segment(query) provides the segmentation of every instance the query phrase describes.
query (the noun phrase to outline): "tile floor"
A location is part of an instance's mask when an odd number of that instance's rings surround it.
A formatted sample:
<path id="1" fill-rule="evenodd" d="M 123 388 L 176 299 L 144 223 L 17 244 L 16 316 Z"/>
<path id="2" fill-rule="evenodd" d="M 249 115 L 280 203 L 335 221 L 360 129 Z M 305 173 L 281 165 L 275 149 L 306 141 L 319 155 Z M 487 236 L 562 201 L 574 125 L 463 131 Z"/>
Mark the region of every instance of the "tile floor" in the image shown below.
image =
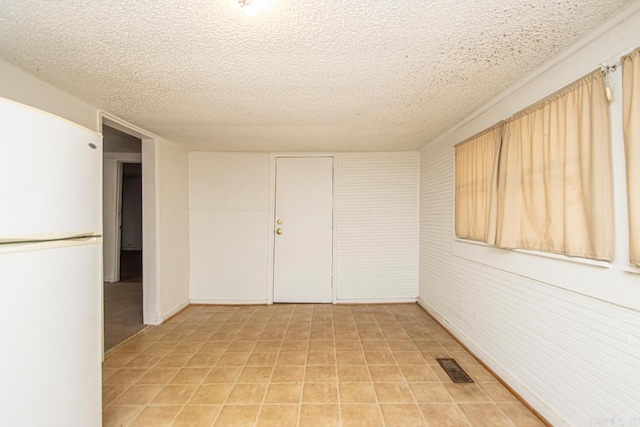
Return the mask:
<path id="1" fill-rule="evenodd" d="M 103 365 L 103 414 L 105 426 L 324 426 L 543 426 L 541 422 L 420 308 L 414 304 L 397 305 L 285 305 L 236 307 L 222 306 L 192 306 L 163 325 L 147 329 L 109 354 Z M 434 359 L 441 356 L 455 358 L 475 380 L 476 384 L 453 384 Z"/>

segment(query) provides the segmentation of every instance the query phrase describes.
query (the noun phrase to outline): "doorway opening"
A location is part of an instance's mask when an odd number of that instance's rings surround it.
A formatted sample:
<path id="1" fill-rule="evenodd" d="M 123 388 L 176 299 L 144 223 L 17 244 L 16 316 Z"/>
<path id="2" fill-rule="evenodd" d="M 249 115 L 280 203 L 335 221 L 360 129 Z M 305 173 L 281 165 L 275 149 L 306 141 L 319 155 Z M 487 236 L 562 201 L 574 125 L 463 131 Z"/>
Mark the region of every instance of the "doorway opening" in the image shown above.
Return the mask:
<path id="1" fill-rule="evenodd" d="M 142 143 L 141 139 L 103 124 L 104 153 L 103 174 L 103 213 L 104 317 L 104 347 L 107 351 L 144 328 L 143 317 L 143 256 L 142 233 Z"/>

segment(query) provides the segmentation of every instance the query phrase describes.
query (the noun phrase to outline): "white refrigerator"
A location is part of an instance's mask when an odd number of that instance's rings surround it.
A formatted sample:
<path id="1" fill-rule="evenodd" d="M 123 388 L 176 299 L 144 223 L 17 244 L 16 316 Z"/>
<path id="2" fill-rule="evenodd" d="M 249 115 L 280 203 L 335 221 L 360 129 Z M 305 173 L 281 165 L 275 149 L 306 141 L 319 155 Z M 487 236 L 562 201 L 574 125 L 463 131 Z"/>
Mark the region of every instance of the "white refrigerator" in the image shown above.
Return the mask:
<path id="1" fill-rule="evenodd" d="M 39 426 L 89 427 L 101 425 L 102 294 L 101 272 L 102 240 L 102 135 L 42 111 L 0 98 L 0 426 Z"/>

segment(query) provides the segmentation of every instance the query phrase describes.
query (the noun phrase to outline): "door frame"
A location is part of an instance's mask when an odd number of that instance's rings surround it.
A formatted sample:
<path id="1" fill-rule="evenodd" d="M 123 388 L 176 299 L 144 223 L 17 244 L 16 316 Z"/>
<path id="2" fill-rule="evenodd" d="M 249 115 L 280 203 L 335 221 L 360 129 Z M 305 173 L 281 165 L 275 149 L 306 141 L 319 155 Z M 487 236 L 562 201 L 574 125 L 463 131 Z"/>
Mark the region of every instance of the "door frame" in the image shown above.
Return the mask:
<path id="1" fill-rule="evenodd" d="M 331 284 L 332 304 L 337 304 L 337 271 L 336 267 L 337 253 L 337 207 L 338 189 L 337 180 L 338 156 L 336 152 L 330 152 L 326 153 L 320 152 L 307 153 L 293 152 L 276 152 L 270 154 L 269 186 L 268 235 L 267 292 L 267 304 L 273 304 L 274 286 L 275 235 L 275 207 L 276 185 L 276 170 L 278 158 L 306 158 L 323 157 L 332 158 L 333 171 L 332 188 L 332 256 L 332 271 Z"/>
<path id="2" fill-rule="evenodd" d="M 162 323 L 161 310 L 161 289 L 158 282 L 160 275 L 160 266 L 158 261 L 160 257 L 158 239 L 159 232 L 157 228 L 158 223 L 157 214 L 159 210 L 158 204 L 159 200 L 156 194 L 158 178 L 157 157 L 157 137 L 152 134 L 110 114 L 99 111 L 99 132 L 102 132 L 103 124 L 141 139 L 142 151 L 140 157 L 142 165 L 142 201 L 143 217 L 142 221 L 143 231 L 143 324 L 148 325 L 156 325 Z M 105 313 L 101 313 L 103 321 Z"/>

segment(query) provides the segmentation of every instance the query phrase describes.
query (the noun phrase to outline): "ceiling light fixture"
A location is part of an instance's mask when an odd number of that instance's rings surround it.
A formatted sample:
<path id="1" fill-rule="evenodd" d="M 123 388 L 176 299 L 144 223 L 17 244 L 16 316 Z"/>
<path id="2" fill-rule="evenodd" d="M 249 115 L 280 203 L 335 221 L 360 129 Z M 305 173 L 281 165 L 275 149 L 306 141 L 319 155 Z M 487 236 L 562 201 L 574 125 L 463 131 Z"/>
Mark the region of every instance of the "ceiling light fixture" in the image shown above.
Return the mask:
<path id="1" fill-rule="evenodd" d="M 238 2 L 245 13 L 249 16 L 254 16 L 258 14 L 262 10 L 266 7 L 267 0 L 238 0 Z"/>

